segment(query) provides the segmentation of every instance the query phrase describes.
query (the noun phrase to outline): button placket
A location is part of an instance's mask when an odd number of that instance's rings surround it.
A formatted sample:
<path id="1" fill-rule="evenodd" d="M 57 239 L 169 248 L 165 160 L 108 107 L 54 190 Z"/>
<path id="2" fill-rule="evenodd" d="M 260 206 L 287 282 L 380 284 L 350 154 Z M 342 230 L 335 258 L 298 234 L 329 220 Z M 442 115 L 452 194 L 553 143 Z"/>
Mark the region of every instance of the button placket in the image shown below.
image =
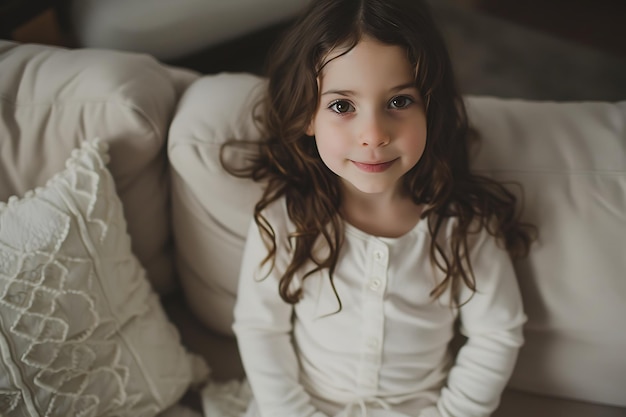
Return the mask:
<path id="1" fill-rule="evenodd" d="M 371 252 L 370 258 L 371 260 L 371 277 L 368 286 L 371 291 L 378 291 L 382 290 L 386 282 L 387 264 L 387 248 L 380 242 Z"/>
<path id="2" fill-rule="evenodd" d="M 377 392 L 379 372 L 382 360 L 382 353 L 384 330 L 384 311 L 383 300 L 387 281 L 388 249 L 384 243 L 376 240 L 368 252 L 368 279 L 365 289 L 363 304 L 364 315 L 362 341 L 362 360 L 359 375 L 359 387 L 364 395 L 373 395 Z"/>

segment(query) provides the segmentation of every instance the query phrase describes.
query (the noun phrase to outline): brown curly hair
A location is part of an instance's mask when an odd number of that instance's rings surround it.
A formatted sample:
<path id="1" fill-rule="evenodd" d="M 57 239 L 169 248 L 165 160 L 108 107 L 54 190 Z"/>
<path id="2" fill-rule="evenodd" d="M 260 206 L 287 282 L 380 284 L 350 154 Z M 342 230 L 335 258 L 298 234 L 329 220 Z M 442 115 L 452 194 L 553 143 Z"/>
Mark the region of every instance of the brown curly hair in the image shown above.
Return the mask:
<path id="1" fill-rule="evenodd" d="M 470 172 L 468 150 L 470 139 L 475 136 L 469 127 L 463 100 L 456 87 L 451 64 L 444 41 L 434 22 L 427 5 L 422 0 L 313 0 L 270 52 L 267 71 L 269 82 L 262 106 L 261 128 L 267 139 L 259 144 L 258 156 L 245 168 L 224 167 L 234 175 L 265 183 L 264 194 L 255 207 L 254 218 L 270 248 L 264 262 L 272 262 L 277 250 L 276 234 L 262 212 L 270 204 L 282 197 L 286 199 L 288 214 L 296 229 L 289 239 L 293 256 L 279 283 L 280 296 L 287 302 L 296 303 L 302 295 L 301 290 L 290 290 L 295 273 L 311 261 L 316 266 L 304 274 L 304 278 L 322 269 L 329 269 L 331 284 L 343 237 L 343 223 L 339 213 L 342 200 L 339 180 L 320 159 L 315 143 L 305 133 L 318 105 L 318 75 L 329 53 L 339 47 L 351 50 L 365 35 L 389 45 L 403 46 L 415 71 L 415 84 L 427 106 L 427 140 L 423 158 L 403 177 L 403 186 L 416 205 L 425 205 L 421 217 L 427 219 L 431 236 L 430 259 L 444 274 L 444 279 L 430 293 L 436 299 L 448 289 L 457 294 L 462 282 L 475 292 L 476 284 L 468 254 L 468 235 L 484 227 L 498 239 L 513 257 L 526 255 L 533 238 L 533 228 L 520 222 L 516 213 L 516 197 L 501 184 Z M 445 218 L 454 216 L 458 220 L 445 249 L 437 238 Z M 311 254 L 315 242 L 321 237 L 329 249 L 327 258 L 318 259 Z M 231 141 L 224 146 L 239 146 L 242 142 Z"/>

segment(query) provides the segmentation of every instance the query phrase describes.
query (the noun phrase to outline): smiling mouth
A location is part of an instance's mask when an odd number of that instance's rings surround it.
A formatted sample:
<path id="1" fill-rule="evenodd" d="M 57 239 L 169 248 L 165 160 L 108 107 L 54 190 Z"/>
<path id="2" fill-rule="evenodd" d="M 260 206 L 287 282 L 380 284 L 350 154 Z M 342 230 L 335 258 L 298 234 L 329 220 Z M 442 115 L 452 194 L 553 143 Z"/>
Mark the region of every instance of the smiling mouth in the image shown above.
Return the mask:
<path id="1" fill-rule="evenodd" d="M 351 161 L 356 167 L 365 172 L 372 173 L 378 173 L 386 171 L 389 168 L 396 162 L 397 158 L 388 162 L 378 163 L 364 163 L 355 161 Z"/>

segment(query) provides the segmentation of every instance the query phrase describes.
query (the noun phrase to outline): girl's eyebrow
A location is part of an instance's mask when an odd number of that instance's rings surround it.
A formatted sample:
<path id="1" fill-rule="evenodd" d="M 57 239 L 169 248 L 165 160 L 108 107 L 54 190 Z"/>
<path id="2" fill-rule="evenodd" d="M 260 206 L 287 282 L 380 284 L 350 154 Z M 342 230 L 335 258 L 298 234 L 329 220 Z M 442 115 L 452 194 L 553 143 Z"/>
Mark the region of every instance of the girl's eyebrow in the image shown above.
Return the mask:
<path id="1" fill-rule="evenodd" d="M 331 95 L 331 94 L 335 95 L 346 96 L 353 96 L 357 94 L 351 90 L 327 90 L 321 94 L 322 96 L 327 95 Z M 394 92 L 409 88 L 416 88 L 414 82 L 409 82 L 390 88 L 389 91 Z"/>
<path id="2" fill-rule="evenodd" d="M 324 92 L 323 91 L 322 96 L 327 95 L 333 95 L 350 96 L 355 94 L 354 91 L 350 90 L 328 90 Z"/>
<path id="3" fill-rule="evenodd" d="M 418 88 L 414 85 L 416 84 L 412 81 L 399 85 L 390 89 L 390 91 L 398 91 L 409 88 Z"/>

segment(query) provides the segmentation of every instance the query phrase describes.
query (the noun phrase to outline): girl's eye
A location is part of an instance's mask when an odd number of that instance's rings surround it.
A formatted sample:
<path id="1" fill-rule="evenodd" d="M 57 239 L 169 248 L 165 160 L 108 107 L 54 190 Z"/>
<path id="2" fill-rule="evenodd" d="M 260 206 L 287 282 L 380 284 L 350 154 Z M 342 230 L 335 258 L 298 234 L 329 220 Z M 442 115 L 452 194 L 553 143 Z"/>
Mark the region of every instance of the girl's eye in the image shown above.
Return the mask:
<path id="1" fill-rule="evenodd" d="M 336 113 L 341 114 L 354 111 L 355 110 L 353 106 L 348 101 L 342 100 L 338 100 L 330 104 L 329 109 L 330 109 Z"/>
<path id="2" fill-rule="evenodd" d="M 390 102 L 389 103 L 390 108 L 395 109 L 402 109 L 407 107 L 415 101 L 410 98 L 411 97 L 403 96 L 399 96 L 392 98 Z"/>

